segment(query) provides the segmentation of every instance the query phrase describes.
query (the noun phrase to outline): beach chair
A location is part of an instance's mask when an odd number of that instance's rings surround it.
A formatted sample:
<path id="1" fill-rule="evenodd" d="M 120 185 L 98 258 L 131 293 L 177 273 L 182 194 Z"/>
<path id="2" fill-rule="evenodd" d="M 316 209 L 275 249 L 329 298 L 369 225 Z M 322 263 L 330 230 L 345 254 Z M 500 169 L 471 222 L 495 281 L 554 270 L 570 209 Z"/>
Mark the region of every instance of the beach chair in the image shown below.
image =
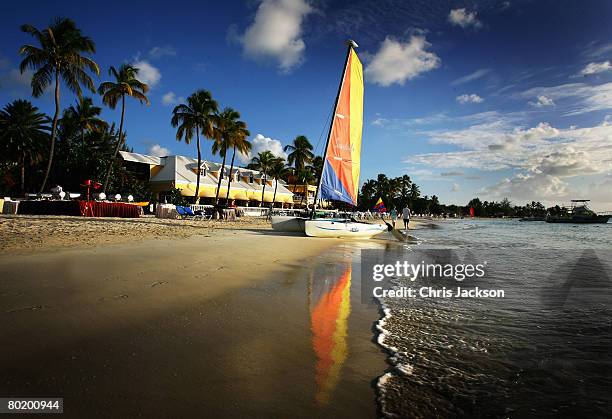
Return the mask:
<path id="1" fill-rule="evenodd" d="M 180 219 L 195 219 L 198 217 L 203 218 L 199 216 L 193 213 L 193 212 L 190 207 L 176 205 L 176 210 L 178 215 Z"/>
<path id="2" fill-rule="evenodd" d="M 197 219 L 198 218 L 201 220 L 207 219 L 211 219 L 212 215 L 209 216 L 202 211 L 196 211 L 194 212 L 190 207 L 186 206 L 182 208 L 184 208 L 185 214 L 193 219 Z"/>

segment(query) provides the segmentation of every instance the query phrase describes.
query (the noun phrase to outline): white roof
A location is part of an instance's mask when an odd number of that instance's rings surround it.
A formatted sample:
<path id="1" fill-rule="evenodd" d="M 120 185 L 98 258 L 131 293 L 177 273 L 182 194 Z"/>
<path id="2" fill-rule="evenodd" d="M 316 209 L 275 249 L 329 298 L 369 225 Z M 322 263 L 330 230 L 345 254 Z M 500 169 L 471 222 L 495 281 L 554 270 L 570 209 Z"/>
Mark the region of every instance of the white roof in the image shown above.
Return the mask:
<path id="1" fill-rule="evenodd" d="M 122 158 L 126 161 L 130 161 L 140 163 L 144 163 L 152 165 L 161 165 L 161 158 L 156 156 L 152 156 L 135 153 L 127 152 L 123 151 L 119 151 Z"/>

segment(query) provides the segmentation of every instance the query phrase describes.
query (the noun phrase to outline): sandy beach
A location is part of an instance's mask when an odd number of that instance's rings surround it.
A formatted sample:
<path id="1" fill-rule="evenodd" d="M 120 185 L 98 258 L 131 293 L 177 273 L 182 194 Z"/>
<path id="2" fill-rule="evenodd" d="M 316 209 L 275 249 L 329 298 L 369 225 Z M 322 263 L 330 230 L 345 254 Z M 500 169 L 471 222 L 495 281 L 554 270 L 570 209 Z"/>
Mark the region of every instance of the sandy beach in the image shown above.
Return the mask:
<path id="1" fill-rule="evenodd" d="M 132 220 L 53 217 L 2 217 L 0 227 L 2 251 L 0 258 L 0 311 L 3 339 L 11 343 L 0 348 L 2 375 L 0 391 L 4 395 L 64 397 L 67 417 L 79 417 L 140 416 L 231 415 L 293 415 L 313 417 L 330 415 L 376 417 L 376 403 L 372 380 L 386 369 L 385 355 L 373 341 L 372 326 L 379 316 L 377 309 L 359 304 L 358 276 L 353 274 L 352 310 L 343 344 L 348 348 L 342 374 L 321 381 L 321 355 L 316 351 L 328 344 L 317 344 L 309 304 L 313 283 L 339 280 L 331 267 L 344 265 L 355 245 L 335 239 L 312 239 L 275 233 L 264 220 L 247 219 L 233 223 L 146 219 Z M 319 404 L 321 388 L 329 390 L 332 385 L 327 403 Z"/>
<path id="2" fill-rule="evenodd" d="M 263 218 L 239 218 L 235 221 L 211 220 L 200 221 L 165 219 L 147 217 L 136 219 L 102 218 L 90 218 L 62 216 L 14 216 L 0 215 L 0 252 L 26 255 L 35 252 L 46 252 L 72 248 L 82 248 L 109 244 L 134 243 L 143 240 L 155 240 L 167 238 L 183 239 L 195 236 L 214 237 L 237 234 L 243 230 L 260 232 L 271 231 L 270 222 Z M 435 225 L 431 220 L 415 219 L 410 222 L 410 229 L 426 228 Z M 400 219 L 397 227 L 403 226 Z M 379 219 L 373 222 L 382 223 Z"/>

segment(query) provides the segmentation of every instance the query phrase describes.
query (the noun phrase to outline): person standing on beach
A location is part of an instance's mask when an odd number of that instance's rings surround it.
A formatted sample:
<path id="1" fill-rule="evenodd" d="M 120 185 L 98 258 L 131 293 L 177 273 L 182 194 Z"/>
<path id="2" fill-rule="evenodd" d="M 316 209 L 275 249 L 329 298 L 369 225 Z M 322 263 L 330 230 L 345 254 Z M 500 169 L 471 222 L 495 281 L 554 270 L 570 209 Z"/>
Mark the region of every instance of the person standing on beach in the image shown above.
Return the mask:
<path id="1" fill-rule="evenodd" d="M 397 211 L 394 207 L 392 208 L 391 209 L 390 214 L 393 228 L 395 228 L 396 223 L 398 215 Z"/>
<path id="2" fill-rule="evenodd" d="M 410 208 L 406 205 L 406 206 L 402 211 L 402 216 L 404 224 L 404 227 L 406 231 L 408 230 L 409 222 L 411 214 L 411 212 Z"/>

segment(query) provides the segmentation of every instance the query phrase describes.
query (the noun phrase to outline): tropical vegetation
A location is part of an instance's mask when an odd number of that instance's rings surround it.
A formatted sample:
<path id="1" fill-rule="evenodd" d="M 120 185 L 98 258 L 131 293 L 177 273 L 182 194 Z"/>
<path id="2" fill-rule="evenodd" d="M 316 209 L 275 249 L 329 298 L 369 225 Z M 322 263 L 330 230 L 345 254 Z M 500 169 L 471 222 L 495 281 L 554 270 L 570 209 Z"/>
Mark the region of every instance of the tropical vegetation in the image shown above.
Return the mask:
<path id="1" fill-rule="evenodd" d="M 81 85 L 94 93 L 94 83 L 87 71 L 99 75 L 99 68 L 96 62 L 84 55 L 95 53 L 95 43 L 88 37 L 83 35 L 80 30 L 72 20 L 64 18 L 56 18 L 48 28 L 40 30 L 29 24 L 22 25 L 21 30 L 35 38 L 39 45 L 25 44 L 18 51 L 23 57 L 19 68 L 22 73 L 27 69 L 34 70 L 31 81 L 32 93 L 33 97 L 40 97 L 50 85 L 54 85 L 54 96 L 55 110 L 53 118 L 47 165 L 40 189 L 40 192 L 44 191 L 50 172 L 53 160 L 56 137 L 60 111 L 60 79 L 66 87 L 80 98 L 82 94 Z"/>
<path id="2" fill-rule="evenodd" d="M 187 98 L 186 103 L 177 105 L 172 112 L 171 125 L 178 130 L 176 136 L 177 141 L 183 140 L 189 145 L 195 135 L 196 139 L 197 157 L 197 175 L 196 188 L 194 196 L 195 203 L 199 203 L 199 194 L 201 175 L 201 168 L 202 164 L 200 134 L 210 139 L 215 139 L 215 129 L 214 125 L 218 108 L 217 102 L 213 100 L 210 92 L 205 90 L 198 90 Z"/>
<path id="3" fill-rule="evenodd" d="M 252 158 L 250 165 L 251 168 L 260 171 L 262 175 L 262 191 L 260 203 L 260 206 L 263 206 L 266 186 L 269 174 L 276 163 L 278 158 L 273 154 L 269 151 L 265 151 L 258 153 L 258 155 Z"/>
<path id="4" fill-rule="evenodd" d="M 25 193 L 25 177 L 26 169 L 39 161 L 45 150 L 45 145 L 49 139 L 49 118 L 41 112 L 27 100 L 17 100 L 4 107 L 0 112 L 0 153 L 9 161 L 17 162 L 20 176 L 19 189 L 21 193 Z"/>
<path id="5" fill-rule="evenodd" d="M 101 83 L 98 89 L 98 93 L 102 96 L 102 102 L 114 110 L 121 99 L 121 112 L 119 129 L 115 147 L 111 162 L 108 166 L 102 190 L 106 192 L 113 166 L 112 163 L 116 157 L 120 149 L 124 145 L 125 133 L 124 129 L 125 109 L 125 97 L 127 96 L 135 98 L 141 103 L 149 105 L 149 100 L 145 94 L 149 90 L 148 85 L 137 79 L 138 73 L 138 69 L 128 64 L 122 64 L 117 71 L 112 65 L 109 70 L 109 74 L 114 77 L 114 81 L 109 81 Z"/>

